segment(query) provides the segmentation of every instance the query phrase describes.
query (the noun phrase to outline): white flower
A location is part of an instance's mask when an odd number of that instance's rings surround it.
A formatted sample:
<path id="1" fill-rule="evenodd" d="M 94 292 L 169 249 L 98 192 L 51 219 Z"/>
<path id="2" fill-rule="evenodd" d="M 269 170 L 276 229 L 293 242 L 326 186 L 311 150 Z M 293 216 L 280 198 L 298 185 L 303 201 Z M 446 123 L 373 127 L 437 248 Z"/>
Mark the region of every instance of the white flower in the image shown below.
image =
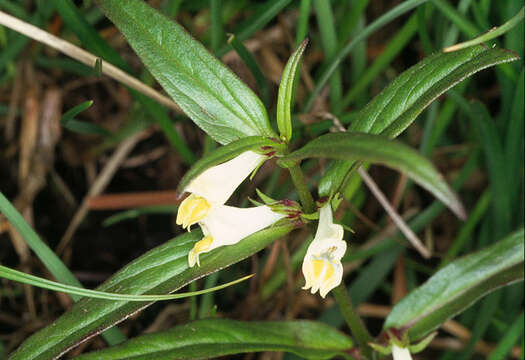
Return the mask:
<path id="1" fill-rule="evenodd" d="M 221 246 L 235 244 L 244 238 L 271 225 L 287 215 L 274 212 L 266 205 L 250 208 L 240 208 L 222 205 L 215 208 L 204 218 L 199 223 L 204 235 L 203 239 L 197 242 L 189 253 L 188 258 L 189 266 L 192 267 L 196 264 L 200 266 L 199 255 L 210 251 Z"/>
<path id="2" fill-rule="evenodd" d="M 400 347 L 398 346 L 394 343 L 392 343 L 392 355 L 394 360 L 412 360 L 412 358 L 409 349 L 404 347 Z"/>
<path id="3" fill-rule="evenodd" d="M 198 223 L 203 231 L 204 237 L 196 243 L 188 255 L 189 266 L 192 267 L 196 264 L 200 266 L 199 255 L 210 251 L 218 247 L 226 245 L 233 245 L 249 235 L 267 227 L 286 216 L 272 211 L 267 205 L 244 209 L 223 205 L 244 179 L 252 173 L 266 157 L 251 151 L 247 151 L 231 160 L 206 170 L 191 181 L 184 191 L 191 193 L 179 206 L 176 222 L 189 230 L 192 224 Z"/>
<path id="4" fill-rule="evenodd" d="M 333 223 L 332 211 L 329 203 L 320 209 L 320 216 L 319 223 L 316 234 L 312 242 L 309 246 L 303 262 L 302 269 L 306 282 L 303 289 L 307 289 L 311 288 L 312 295 L 319 290 L 323 299 L 329 291 L 341 283 L 343 272 L 341 260 L 346 250 L 347 245 L 343 238 L 344 231 L 342 226 Z"/>
<path id="5" fill-rule="evenodd" d="M 266 157 L 251 151 L 247 151 L 229 161 L 210 168 L 198 175 L 183 191 L 192 193 L 179 206 L 176 223 L 186 229 L 205 218 L 215 208 L 224 204 L 235 190 L 242 182 Z"/>

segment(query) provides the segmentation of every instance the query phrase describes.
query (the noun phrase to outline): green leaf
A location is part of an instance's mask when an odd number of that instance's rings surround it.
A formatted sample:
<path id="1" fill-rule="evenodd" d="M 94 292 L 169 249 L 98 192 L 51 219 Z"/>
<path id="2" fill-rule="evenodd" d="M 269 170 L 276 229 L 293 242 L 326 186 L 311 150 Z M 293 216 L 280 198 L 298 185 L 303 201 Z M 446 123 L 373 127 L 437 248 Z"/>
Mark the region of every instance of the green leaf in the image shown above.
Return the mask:
<path id="1" fill-rule="evenodd" d="M 180 182 L 177 189 L 180 194 L 184 189 L 194 178 L 207 169 L 211 167 L 225 162 L 247 151 L 252 151 L 267 154 L 283 151 L 283 145 L 271 139 L 259 136 L 250 136 L 233 142 L 216 149 L 208 155 L 202 158 L 193 165 Z"/>
<path id="2" fill-rule="evenodd" d="M 350 127 L 349 131 L 379 134 L 392 138 L 396 137 L 410 125 L 425 108 L 443 93 L 466 78 L 481 70 L 494 65 L 518 60 L 519 56 L 508 50 L 492 48 L 488 49 L 482 46 L 475 46 L 455 52 L 436 54 L 425 59 L 403 73 L 393 81 L 361 111 Z M 330 193 L 339 191 L 352 165 L 350 162 L 337 161 L 329 170 L 320 182 L 319 191 L 320 195 L 326 195 Z"/>
<path id="3" fill-rule="evenodd" d="M 151 7 L 141 0 L 96 0 L 103 11 L 115 24 L 127 39 L 132 47 L 156 79 L 181 108 L 194 122 L 219 143 L 225 144 L 242 137 L 257 135 L 271 137 L 276 136 L 270 126 L 265 108 L 257 96 L 225 66 L 196 41 L 180 26 Z"/>
<path id="4" fill-rule="evenodd" d="M 429 161 L 413 149 L 401 143 L 379 135 L 349 132 L 327 134 L 315 139 L 302 148 L 280 159 L 279 163 L 283 165 L 290 162 L 296 162 L 306 158 L 326 158 L 379 163 L 403 172 L 414 181 L 428 190 L 445 204 L 461 218 L 465 218 L 465 211 L 461 203 L 453 191 L 446 183 L 443 178 Z"/>
<path id="5" fill-rule="evenodd" d="M 524 272 L 524 231 L 521 229 L 504 239 L 482 250 L 459 259 L 451 263 L 436 273 L 424 284 L 415 290 L 395 305 L 385 322 L 383 329 L 408 327 L 411 339 L 417 339 L 427 334 L 435 329 L 448 319 L 461 312 L 483 296 L 496 289 L 514 282 L 523 280 Z"/>
<path id="6" fill-rule="evenodd" d="M 341 352 L 354 346 L 351 339 L 333 328 L 324 324 L 311 321 L 269 321 L 247 322 L 225 319 L 206 319 L 175 327 L 167 331 L 143 335 L 117 346 L 79 356 L 75 359 L 82 360 L 98 359 L 96 360 L 141 359 L 175 360 L 180 359 L 200 359 L 242 353 L 262 351 L 283 351 L 290 352 L 307 359 L 329 359 Z"/>
<path id="7" fill-rule="evenodd" d="M 273 226 L 258 232 L 231 246 L 225 246 L 200 256 L 202 266 L 189 268 L 187 257 L 189 251 L 202 237 L 201 231 L 196 229 L 191 232 L 177 237 L 150 251 L 122 269 L 97 289 L 100 291 L 140 295 L 145 294 L 164 294 L 173 292 L 195 280 L 239 261 L 257 252 L 273 241 L 291 231 L 292 225 Z M 11 360 L 49 359 L 59 356 L 83 341 L 97 334 L 149 305 L 140 302 L 118 301 L 84 298 L 77 303 L 67 312 L 49 326 L 41 330 L 25 341 L 11 356 Z"/>
<path id="8" fill-rule="evenodd" d="M 72 30 L 86 48 L 104 60 L 109 62 L 127 72 L 132 74 L 131 68 L 107 42 L 103 39 L 92 25 L 88 23 L 82 14 L 71 0 L 54 0 L 54 4 L 63 21 L 68 28 Z M 140 102 L 148 112 L 151 117 L 160 127 L 172 145 L 180 154 L 183 160 L 188 164 L 193 164 L 196 160 L 193 153 L 175 130 L 166 110 L 159 104 L 152 99 L 144 95 L 133 89 L 129 89 L 131 95 Z"/>
<path id="9" fill-rule="evenodd" d="M 289 59 L 282 74 L 278 95 L 277 111 L 276 115 L 278 128 L 281 136 L 287 142 L 291 139 L 292 133 L 291 106 L 295 80 L 297 72 L 297 68 L 300 62 L 303 53 L 309 40 L 304 40 L 299 46 Z"/>
<path id="10" fill-rule="evenodd" d="M 66 124 L 70 121 L 76 116 L 82 112 L 88 109 L 93 103 L 92 99 L 87 101 L 81 103 L 81 104 L 77 105 L 69 110 L 65 113 L 63 115 L 60 121 L 61 121 L 62 126 Z"/>

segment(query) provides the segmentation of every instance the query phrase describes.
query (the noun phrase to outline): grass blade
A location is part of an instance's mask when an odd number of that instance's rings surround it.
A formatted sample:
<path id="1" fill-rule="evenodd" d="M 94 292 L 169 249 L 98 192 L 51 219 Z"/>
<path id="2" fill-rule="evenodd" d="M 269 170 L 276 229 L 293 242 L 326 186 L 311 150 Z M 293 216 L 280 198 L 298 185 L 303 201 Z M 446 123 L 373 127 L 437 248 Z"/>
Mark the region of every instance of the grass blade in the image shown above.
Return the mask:
<path id="1" fill-rule="evenodd" d="M 171 300 L 189 297 L 203 294 L 219 290 L 238 283 L 253 277 L 253 274 L 241 278 L 228 283 L 198 291 L 189 292 L 166 295 L 134 295 L 91 290 L 64 284 L 28 274 L 0 265 L 0 277 L 10 280 L 54 291 L 66 293 L 70 295 L 76 295 L 82 297 L 100 299 L 122 301 L 129 301 L 146 302 Z"/>

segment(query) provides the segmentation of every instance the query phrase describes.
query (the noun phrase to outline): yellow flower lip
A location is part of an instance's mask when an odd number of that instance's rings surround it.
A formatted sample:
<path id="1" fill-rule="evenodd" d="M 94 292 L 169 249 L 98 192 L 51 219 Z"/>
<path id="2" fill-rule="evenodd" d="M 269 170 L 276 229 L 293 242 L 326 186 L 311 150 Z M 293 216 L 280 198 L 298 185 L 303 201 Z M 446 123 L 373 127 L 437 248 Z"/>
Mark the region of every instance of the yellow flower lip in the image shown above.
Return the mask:
<path id="1" fill-rule="evenodd" d="M 181 203 L 178 210 L 176 222 L 178 225 L 182 225 L 183 229 L 190 228 L 194 224 L 198 222 L 202 219 L 207 216 L 211 206 L 208 201 L 204 198 L 194 194 L 191 194 Z"/>
<path id="2" fill-rule="evenodd" d="M 189 266 L 192 267 L 196 264 L 200 267 L 199 255 L 202 253 L 207 251 L 211 246 L 213 242 L 213 237 L 208 235 L 204 237 L 200 240 L 201 241 L 196 242 L 193 248 L 189 253 L 188 256 Z"/>
<path id="3" fill-rule="evenodd" d="M 211 251 L 218 247 L 235 244 L 252 234 L 271 225 L 286 215 L 274 212 L 270 207 L 265 205 L 246 209 L 224 205 L 238 186 L 265 160 L 267 156 L 251 151 L 245 151 L 232 159 L 217 165 L 208 168 L 191 180 L 191 182 L 182 190 L 191 194 L 180 204 L 177 215 L 176 223 L 189 231 L 192 224 L 198 223 L 203 232 L 204 238 L 197 242 L 188 255 L 189 266 L 199 265 L 199 254 Z"/>
<path id="4" fill-rule="evenodd" d="M 198 254 L 205 251 L 209 249 L 213 241 L 213 239 L 210 235 L 206 236 L 195 244 L 193 250 Z"/>

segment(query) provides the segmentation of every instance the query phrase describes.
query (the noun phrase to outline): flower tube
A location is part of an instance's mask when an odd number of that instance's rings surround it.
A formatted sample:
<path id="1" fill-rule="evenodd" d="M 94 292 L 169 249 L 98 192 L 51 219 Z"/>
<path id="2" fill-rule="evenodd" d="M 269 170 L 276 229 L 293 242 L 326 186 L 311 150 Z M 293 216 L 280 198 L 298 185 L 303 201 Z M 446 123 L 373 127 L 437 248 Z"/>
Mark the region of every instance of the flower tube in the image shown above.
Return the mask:
<path id="1" fill-rule="evenodd" d="M 405 347 L 401 347 L 393 343 L 392 346 L 392 355 L 394 360 L 412 360 L 412 358 L 409 349 Z"/>
<path id="2" fill-rule="evenodd" d="M 199 222 L 204 235 L 203 239 L 197 242 L 189 253 L 188 258 L 189 266 L 192 267 L 196 264 L 200 267 L 199 255 L 210 251 L 221 246 L 235 244 L 244 238 L 273 224 L 277 221 L 285 217 L 286 215 L 272 211 L 268 206 L 264 205 L 251 208 L 240 208 L 222 205 L 217 207 L 210 212 L 204 219 Z"/>
<path id="3" fill-rule="evenodd" d="M 192 225 L 202 220 L 215 209 L 223 205 L 242 182 L 247 177 L 265 160 L 265 156 L 251 151 L 247 151 L 228 161 L 210 168 L 198 175 L 183 191 L 192 193 L 179 205 L 176 223 L 184 228 L 189 230 Z"/>

